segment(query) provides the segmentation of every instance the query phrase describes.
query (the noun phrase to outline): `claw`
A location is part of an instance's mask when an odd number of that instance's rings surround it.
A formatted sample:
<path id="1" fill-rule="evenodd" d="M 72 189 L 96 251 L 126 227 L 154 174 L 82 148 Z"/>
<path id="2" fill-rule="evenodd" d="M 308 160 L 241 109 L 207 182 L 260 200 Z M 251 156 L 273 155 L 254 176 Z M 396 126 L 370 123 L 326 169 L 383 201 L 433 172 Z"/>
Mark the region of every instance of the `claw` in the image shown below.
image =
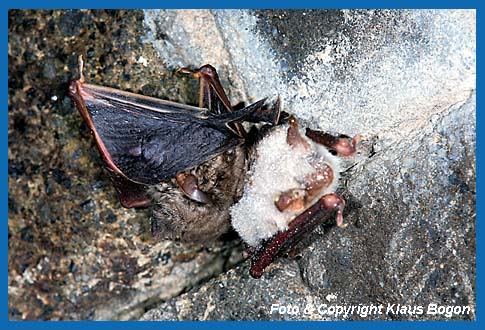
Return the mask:
<path id="1" fill-rule="evenodd" d="M 80 83 L 84 83 L 85 82 L 85 78 L 83 72 L 84 67 L 84 63 L 82 55 L 79 55 L 78 58 L 78 64 L 79 76 L 79 81 Z"/>
<path id="2" fill-rule="evenodd" d="M 331 209 L 335 209 L 337 210 L 336 221 L 336 225 L 339 227 L 346 227 L 343 223 L 343 210 L 345 206 L 345 201 L 337 195 L 335 194 L 328 194 L 323 197 L 320 201 L 326 208 Z"/>
<path id="3" fill-rule="evenodd" d="M 356 150 L 356 146 L 360 139 L 360 134 L 357 134 L 352 140 L 350 137 L 343 135 L 337 137 L 327 133 L 310 129 L 311 128 L 307 128 L 305 135 L 309 138 L 315 142 L 320 144 L 344 156 L 351 156 L 355 154 Z"/>
<path id="4" fill-rule="evenodd" d="M 177 73 L 190 74 L 194 74 L 196 73 L 188 68 L 184 67 L 180 68 L 176 70 Z"/>
<path id="5" fill-rule="evenodd" d="M 191 174 L 187 175 L 183 173 L 176 174 L 176 180 L 178 184 L 186 196 L 192 200 L 200 203 L 207 204 L 211 201 L 207 194 L 202 191 L 198 188 L 197 180 L 195 176 Z"/>
<path id="6" fill-rule="evenodd" d="M 291 146 L 296 149 L 301 149 L 304 151 L 306 151 L 310 149 L 310 145 L 309 144 L 301 135 L 299 129 L 299 125 L 297 120 L 294 116 L 290 116 L 289 121 L 288 119 L 289 125 L 287 136 L 287 143 Z"/>

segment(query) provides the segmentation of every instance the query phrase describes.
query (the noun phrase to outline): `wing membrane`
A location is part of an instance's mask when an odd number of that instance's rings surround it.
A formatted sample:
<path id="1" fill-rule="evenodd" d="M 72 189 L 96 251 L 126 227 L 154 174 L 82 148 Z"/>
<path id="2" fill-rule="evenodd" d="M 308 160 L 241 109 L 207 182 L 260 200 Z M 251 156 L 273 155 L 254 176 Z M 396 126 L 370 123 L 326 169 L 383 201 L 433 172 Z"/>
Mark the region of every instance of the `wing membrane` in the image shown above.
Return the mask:
<path id="1" fill-rule="evenodd" d="M 179 172 L 198 165 L 242 142 L 241 138 L 228 128 L 229 123 L 240 121 L 260 108 L 264 100 L 256 103 L 242 110 L 218 115 L 203 109 L 95 85 L 85 84 L 77 80 L 71 87 L 71 93 L 79 110 L 95 136 L 96 142 L 109 168 L 135 182 L 145 184 L 155 184 L 170 178 Z"/>

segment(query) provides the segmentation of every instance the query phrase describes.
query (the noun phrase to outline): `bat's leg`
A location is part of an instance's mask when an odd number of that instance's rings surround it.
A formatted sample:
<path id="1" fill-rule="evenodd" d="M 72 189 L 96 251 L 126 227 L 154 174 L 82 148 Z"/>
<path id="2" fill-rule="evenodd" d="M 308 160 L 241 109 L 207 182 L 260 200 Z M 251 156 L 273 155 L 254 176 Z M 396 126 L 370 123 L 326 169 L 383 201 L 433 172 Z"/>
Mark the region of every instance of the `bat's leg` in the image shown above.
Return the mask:
<path id="1" fill-rule="evenodd" d="M 216 69 L 210 65 L 206 64 L 197 70 L 193 71 L 187 68 L 182 68 L 178 70 L 178 72 L 190 74 L 194 77 L 200 79 L 199 92 L 199 107 L 211 110 L 218 114 L 232 112 L 233 109 L 223 88 L 220 82 Z"/>
<path id="2" fill-rule="evenodd" d="M 176 175 L 176 179 L 177 183 L 186 196 L 192 200 L 201 203 L 205 204 L 210 203 L 210 199 L 207 194 L 200 190 L 198 187 L 197 179 L 193 174 L 188 174 L 180 173 Z"/>
<path id="3" fill-rule="evenodd" d="M 260 248 L 252 254 L 250 273 L 253 278 L 258 278 L 262 275 L 265 268 L 270 264 L 279 256 L 290 250 L 300 242 L 306 235 L 314 230 L 318 226 L 328 220 L 335 210 L 337 211 L 336 222 L 338 226 L 343 226 L 343 211 L 345 204 L 344 200 L 337 195 L 333 193 L 323 196 L 321 199 L 290 222 L 286 231 L 277 234 L 272 238 L 262 244 Z"/>
<path id="4" fill-rule="evenodd" d="M 108 172 L 115 188 L 118 194 L 121 204 L 126 208 L 142 207 L 146 207 L 150 205 L 152 201 L 147 192 L 147 186 L 142 184 L 136 183 L 117 173 L 111 169 L 107 167 Z"/>
<path id="5" fill-rule="evenodd" d="M 336 136 L 320 131 L 313 130 L 307 127 L 306 132 L 306 136 L 315 142 L 323 145 L 329 149 L 334 151 L 344 156 L 351 156 L 355 154 L 357 144 L 360 138 L 360 135 L 356 135 L 353 139 L 345 135 Z"/>
<path id="6" fill-rule="evenodd" d="M 217 114 L 222 114 L 229 113 L 234 111 L 226 94 L 221 84 L 216 70 L 213 66 L 206 64 L 195 71 L 185 68 L 178 69 L 182 73 L 192 74 L 194 77 L 199 79 L 199 107 L 208 109 Z M 243 126 L 239 123 L 231 123 L 230 126 L 240 137 L 246 137 L 246 132 Z"/>

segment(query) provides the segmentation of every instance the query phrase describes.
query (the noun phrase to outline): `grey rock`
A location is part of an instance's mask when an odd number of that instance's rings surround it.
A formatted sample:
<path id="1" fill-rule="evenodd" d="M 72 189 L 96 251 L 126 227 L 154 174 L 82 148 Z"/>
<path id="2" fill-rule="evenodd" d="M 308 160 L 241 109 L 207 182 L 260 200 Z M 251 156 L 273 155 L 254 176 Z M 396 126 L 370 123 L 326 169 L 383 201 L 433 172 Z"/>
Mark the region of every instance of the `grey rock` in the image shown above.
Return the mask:
<path id="1" fill-rule="evenodd" d="M 344 229 L 335 228 L 315 234 L 310 245 L 301 250 L 301 256 L 296 260 L 281 259 L 270 267 L 260 280 L 249 278 L 247 263 L 179 297 L 170 300 L 144 315 L 143 319 L 174 319 L 178 320 L 221 319 L 377 319 L 393 320 L 414 319 L 475 319 L 475 135 L 475 96 L 471 95 L 467 101 L 453 106 L 434 116 L 425 126 L 411 134 L 408 138 L 375 155 L 356 169 L 347 185 L 345 194 L 359 199 L 360 207 L 350 210 L 346 220 L 351 223 Z M 324 306 L 357 306 L 361 305 L 382 306 L 381 313 L 367 315 L 356 312 L 338 316 L 326 314 Z M 442 306 L 470 306 L 470 314 L 449 316 L 428 314 L 430 303 Z M 280 314 L 271 310 L 272 304 L 297 307 L 299 312 L 295 314 Z M 397 304 L 414 307 L 422 306 L 424 315 L 398 312 Z"/>
<path id="2" fill-rule="evenodd" d="M 145 11 L 145 22 L 149 31 L 157 27 L 157 16 L 173 23 L 162 25 L 175 53 L 181 54 L 179 63 L 192 63 L 196 66 L 205 62 L 218 63 L 228 71 L 233 98 L 256 99 L 273 93 L 282 97 L 284 109 L 298 116 L 306 125 L 334 132 L 365 135 L 360 154 L 349 165 L 341 192 L 347 201 L 346 219 L 348 228 L 319 229 L 304 242 L 297 260 L 281 259 L 271 266 L 261 280 L 250 279 L 247 262 L 178 297 L 170 299 L 144 315 L 143 319 L 183 320 L 210 319 L 475 319 L 475 223 L 476 219 L 475 158 L 475 12 L 462 10 L 450 11 L 222 11 Z M 325 306 L 376 306 L 373 313 L 363 309 L 337 315 Z M 432 314 L 433 303 L 442 306 L 462 306 L 459 314 Z M 274 303 L 297 312 L 281 314 L 270 309 Z M 164 48 L 149 36 L 156 50 Z M 193 25 L 203 21 L 204 25 L 199 32 Z M 178 37 L 182 32 L 190 38 L 190 42 Z M 170 66 L 172 56 L 164 58 Z"/>

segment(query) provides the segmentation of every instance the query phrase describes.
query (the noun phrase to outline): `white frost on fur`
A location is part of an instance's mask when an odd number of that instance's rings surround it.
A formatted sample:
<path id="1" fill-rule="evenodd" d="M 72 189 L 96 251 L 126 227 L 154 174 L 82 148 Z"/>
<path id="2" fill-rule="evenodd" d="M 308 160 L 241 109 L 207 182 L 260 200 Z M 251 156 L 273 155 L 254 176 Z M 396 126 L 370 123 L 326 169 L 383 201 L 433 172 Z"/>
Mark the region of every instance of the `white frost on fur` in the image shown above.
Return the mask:
<path id="1" fill-rule="evenodd" d="M 231 208 L 232 225 L 246 243 L 252 246 L 257 246 L 262 240 L 270 238 L 280 231 L 286 230 L 290 221 L 302 212 L 289 211 L 281 212 L 275 207 L 275 202 L 282 192 L 302 186 L 297 180 L 316 171 L 308 161 L 310 160 L 318 160 L 328 163 L 333 170 L 334 179 L 331 185 L 312 201 L 311 205 L 324 195 L 335 191 L 338 184 L 340 165 L 340 159 L 333 155 L 324 147 L 315 143 L 301 134 L 310 144 L 311 150 L 305 151 L 294 149 L 286 143 L 286 139 L 288 126 L 284 125 L 277 128 L 260 142 L 257 148 L 256 160 L 252 166 L 245 185 L 244 194 L 240 201 Z"/>

